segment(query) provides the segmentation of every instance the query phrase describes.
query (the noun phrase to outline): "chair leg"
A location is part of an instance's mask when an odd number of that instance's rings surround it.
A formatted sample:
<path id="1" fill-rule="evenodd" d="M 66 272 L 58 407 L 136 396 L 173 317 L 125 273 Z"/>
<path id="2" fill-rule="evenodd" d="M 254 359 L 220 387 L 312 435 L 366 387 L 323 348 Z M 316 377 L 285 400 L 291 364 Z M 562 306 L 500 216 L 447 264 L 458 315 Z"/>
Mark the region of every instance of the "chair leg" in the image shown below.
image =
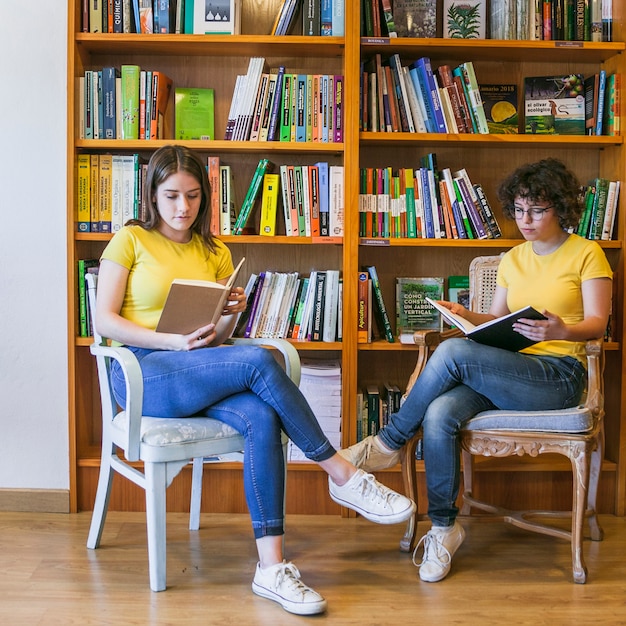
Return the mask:
<path id="1" fill-rule="evenodd" d="M 462 466 L 464 489 L 463 493 L 469 496 L 473 496 L 473 477 L 474 463 L 472 454 L 463 449 L 461 453 L 462 457 Z M 471 504 L 464 496 L 460 513 L 463 515 L 470 515 L 471 509 Z"/>
<path id="2" fill-rule="evenodd" d="M 417 479 L 415 465 L 415 452 L 422 433 L 419 433 L 406 443 L 401 454 L 401 460 L 402 474 L 405 494 L 417 504 L 418 500 Z M 415 514 L 408 520 L 404 535 L 400 542 L 400 550 L 404 552 L 411 552 L 414 548 L 417 529 L 417 524 L 418 512 L 416 507 Z"/>
<path id="3" fill-rule="evenodd" d="M 145 463 L 146 489 L 146 516 L 150 588 L 156 592 L 166 590 L 166 488 L 167 484 L 166 471 L 167 463 Z"/>
<path id="4" fill-rule="evenodd" d="M 574 583 L 586 583 L 587 571 L 584 561 L 583 550 L 583 531 L 587 502 L 587 487 L 589 483 L 589 474 L 590 456 L 588 450 L 581 449 L 571 455 L 573 475 L 572 521 L 571 532 L 572 567 Z"/>
<path id="5" fill-rule="evenodd" d="M 601 473 L 602 461 L 604 454 L 604 433 L 603 431 L 598 434 L 596 447 L 591 451 L 589 486 L 587 497 L 587 513 L 590 527 L 591 539 L 595 541 L 602 541 L 604 536 L 602 527 L 600 526 L 597 514 L 597 505 L 598 485 Z"/>
<path id="6" fill-rule="evenodd" d="M 99 547 L 108 509 L 110 495 L 113 477 L 113 471 L 111 465 L 111 446 L 105 446 L 103 443 L 103 450 L 109 450 L 109 454 L 103 454 L 101 460 L 98 484 L 87 542 L 88 549 L 95 549 Z"/>
<path id="7" fill-rule="evenodd" d="M 199 529 L 202 492 L 204 457 L 198 457 L 193 459 L 192 481 L 190 507 L 189 529 L 195 531 Z"/>

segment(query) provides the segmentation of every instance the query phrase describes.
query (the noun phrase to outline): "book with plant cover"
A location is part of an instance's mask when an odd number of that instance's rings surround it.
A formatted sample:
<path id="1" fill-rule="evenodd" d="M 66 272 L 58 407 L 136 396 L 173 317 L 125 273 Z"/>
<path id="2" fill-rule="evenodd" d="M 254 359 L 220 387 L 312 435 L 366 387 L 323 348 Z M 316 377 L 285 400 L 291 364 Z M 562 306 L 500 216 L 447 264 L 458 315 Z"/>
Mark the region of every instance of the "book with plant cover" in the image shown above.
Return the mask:
<path id="1" fill-rule="evenodd" d="M 470 39 L 486 39 L 487 4 L 487 0 L 444 0 L 443 5 L 443 38 Z"/>
<path id="2" fill-rule="evenodd" d="M 220 319 L 225 305 L 234 285 L 245 258 L 244 256 L 235 268 L 226 285 L 210 281 L 197 280 L 175 279 L 172 283 L 156 329 L 157 332 L 188 334 L 210 323 L 216 324 Z"/>
<path id="3" fill-rule="evenodd" d="M 533 307 L 528 306 L 511 313 L 476 326 L 464 318 L 454 313 L 438 302 L 429 298 L 429 302 L 439 311 L 447 322 L 461 330 L 467 337 L 479 343 L 512 351 L 518 351 L 538 343 L 522 335 L 513 329 L 513 324 L 521 319 L 543 320 L 547 318 Z"/>

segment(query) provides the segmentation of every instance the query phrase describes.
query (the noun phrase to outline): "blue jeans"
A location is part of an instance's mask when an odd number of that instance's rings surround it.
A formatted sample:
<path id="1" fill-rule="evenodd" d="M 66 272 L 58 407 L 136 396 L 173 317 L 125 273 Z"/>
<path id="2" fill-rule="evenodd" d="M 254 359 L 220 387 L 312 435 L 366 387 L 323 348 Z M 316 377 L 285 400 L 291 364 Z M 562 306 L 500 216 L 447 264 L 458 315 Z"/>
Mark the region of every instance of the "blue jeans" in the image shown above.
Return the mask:
<path id="1" fill-rule="evenodd" d="M 452 338 L 440 344 L 430 358 L 399 411 L 390 416 L 388 423 L 379 433 L 382 441 L 391 449 L 398 449 L 422 427 L 423 434 L 424 457 L 428 498 L 428 514 L 434 526 L 451 526 L 459 512 L 455 504 L 460 486 L 460 452 L 459 433 L 464 423 L 480 411 L 497 408 L 505 410 L 549 410 L 575 406 L 580 400 L 586 381 L 585 369 L 579 361 L 571 357 L 560 358 L 528 355 L 482 345 L 466 339 Z"/>
<path id="2" fill-rule="evenodd" d="M 152 350 L 130 347 L 139 360 L 144 380 L 143 414 L 164 417 L 203 416 L 217 419 L 231 426 L 244 436 L 244 490 L 256 538 L 268 535 L 281 535 L 284 531 L 283 495 L 285 478 L 281 444 L 281 429 L 312 461 L 323 461 L 334 455 L 335 451 L 320 427 L 304 396 L 266 348 L 250 346 L 226 346 L 182 352 Z M 116 399 L 120 406 L 125 407 L 125 385 L 119 366 L 114 362 L 111 374 Z"/>

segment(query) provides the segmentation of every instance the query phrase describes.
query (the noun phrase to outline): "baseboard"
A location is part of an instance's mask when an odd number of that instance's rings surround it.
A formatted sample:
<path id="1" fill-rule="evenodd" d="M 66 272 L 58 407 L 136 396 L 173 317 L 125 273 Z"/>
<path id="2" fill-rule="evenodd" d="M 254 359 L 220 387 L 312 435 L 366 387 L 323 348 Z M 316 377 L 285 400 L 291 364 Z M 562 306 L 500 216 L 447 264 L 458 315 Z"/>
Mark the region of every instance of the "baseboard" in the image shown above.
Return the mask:
<path id="1" fill-rule="evenodd" d="M 64 513 L 70 513 L 70 505 L 69 490 L 37 489 L 0 489 L 0 511 Z"/>

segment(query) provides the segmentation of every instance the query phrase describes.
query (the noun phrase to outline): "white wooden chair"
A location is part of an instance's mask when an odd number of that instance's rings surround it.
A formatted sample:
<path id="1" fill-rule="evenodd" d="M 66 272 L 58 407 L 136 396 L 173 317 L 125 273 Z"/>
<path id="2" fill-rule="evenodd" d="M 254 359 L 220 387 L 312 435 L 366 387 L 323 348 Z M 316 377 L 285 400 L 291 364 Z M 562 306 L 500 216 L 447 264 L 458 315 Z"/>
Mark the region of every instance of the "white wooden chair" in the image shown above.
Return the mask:
<path id="1" fill-rule="evenodd" d="M 94 327 L 94 342 L 89 349 L 96 358 L 102 409 L 102 452 L 98 484 L 87 545 L 91 550 L 99 547 L 107 512 L 114 470 L 145 490 L 150 588 L 155 592 L 166 589 L 166 490 L 178 473 L 193 459 L 190 529 L 197 530 L 199 526 L 203 464 L 204 458 L 242 451 L 244 444 L 243 436 L 226 424 L 211 418 L 167 418 L 155 416 L 144 416 L 142 412 L 143 381 L 139 364 L 134 354 L 127 348 L 110 346 Z M 286 340 L 258 339 L 233 339 L 232 342 L 267 346 L 280 352 L 286 372 L 297 385 L 300 380 L 300 360 L 296 349 Z M 126 378 L 127 409 L 121 412 L 115 401 L 110 383 L 110 368 L 113 361 L 119 362 Z M 87 277 L 89 307 L 95 320 L 96 277 L 90 273 Z M 283 453 L 286 470 L 287 438 L 283 434 Z M 143 471 L 134 465 L 138 461 L 143 462 Z M 116 452 L 123 451 L 123 457 Z"/>
<path id="2" fill-rule="evenodd" d="M 586 583 L 587 572 L 583 556 L 583 530 L 585 518 L 589 521 L 591 540 L 602 540 L 603 533 L 597 518 L 596 503 L 604 446 L 603 339 L 586 342 L 588 376 L 587 391 L 583 403 L 569 409 L 546 411 L 507 411 L 495 410 L 481 412 L 467 422 L 461 433 L 462 462 L 464 486 L 462 514 L 467 516 L 473 507 L 497 516 L 506 522 L 528 530 L 569 540 L 571 547 L 573 580 L 577 583 Z M 571 461 L 573 482 L 572 506 L 570 511 L 510 511 L 474 498 L 474 456 L 506 457 L 527 455 L 534 457 L 548 453 L 565 455 Z M 470 309 L 486 313 L 491 303 L 500 256 L 476 257 L 470 265 Z M 420 347 L 422 357 L 411 377 L 407 393 L 425 365 L 430 350 L 456 332 L 421 331 L 415 338 Z M 414 454 L 420 433 L 405 446 L 403 453 L 403 475 L 406 491 L 417 503 L 417 496 Z M 401 549 L 411 549 L 415 543 L 416 519 L 409 521 Z M 564 517 L 571 518 L 570 530 L 561 529 L 548 521 Z"/>

